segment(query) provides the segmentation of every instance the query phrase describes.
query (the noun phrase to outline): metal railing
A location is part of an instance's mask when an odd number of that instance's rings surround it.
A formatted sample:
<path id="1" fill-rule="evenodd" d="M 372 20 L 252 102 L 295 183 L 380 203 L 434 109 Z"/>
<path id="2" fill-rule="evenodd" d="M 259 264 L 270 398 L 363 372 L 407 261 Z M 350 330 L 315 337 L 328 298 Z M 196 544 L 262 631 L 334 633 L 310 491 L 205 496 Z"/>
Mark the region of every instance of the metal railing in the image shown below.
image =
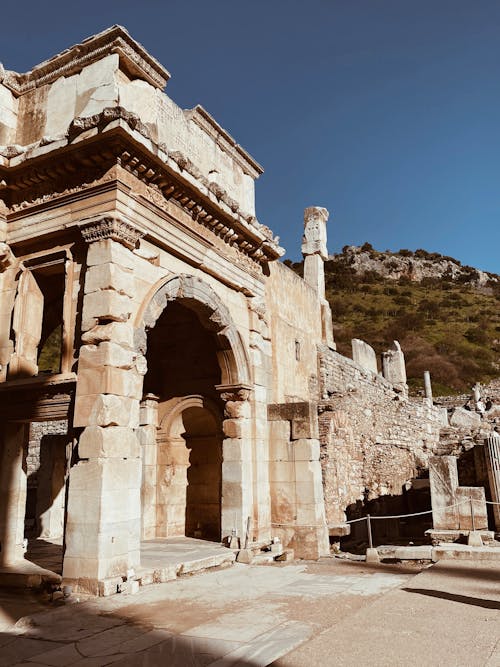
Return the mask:
<path id="1" fill-rule="evenodd" d="M 368 514 L 362 517 L 345 521 L 342 523 L 351 524 L 362 521 L 367 521 L 367 528 L 369 547 L 371 550 L 373 547 L 373 542 L 371 521 L 375 520 L 398 519 L 418 516 L 422 516 L 428 514 L 432 514 L 433 510 L 431 509 L 426 511 L 397 515 L 372 515 Z M 465 499 L 453 504 L 436 508 L 440 511 L 460 506 L 470 502 L 472 531 L 475 531 L 474 499 L 471 496 L 469 499 Z M 500 506 L 500 502 L 485 501 L 486 504 Z"/>

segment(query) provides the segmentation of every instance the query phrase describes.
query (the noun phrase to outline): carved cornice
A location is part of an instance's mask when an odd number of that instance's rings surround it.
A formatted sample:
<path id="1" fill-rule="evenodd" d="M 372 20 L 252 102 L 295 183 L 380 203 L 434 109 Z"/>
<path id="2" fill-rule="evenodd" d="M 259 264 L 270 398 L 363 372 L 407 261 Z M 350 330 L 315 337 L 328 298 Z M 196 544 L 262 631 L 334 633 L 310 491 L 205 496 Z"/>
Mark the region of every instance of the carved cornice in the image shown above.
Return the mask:
<path id="1" fill-rule="evenodd" d="M 67 77 L 80 72 L 83 68 L 112 53 L 118 53 L 123 69 L 133 77 L 145 80 L 155 87 L 163 89 L 170 77 L 169 72 L 138 43 L 128 33 L 125 28 L 116 25 L 94 36 L 93 36 L 34 67 L 32 71 L 22 74 L 11 72 L 5 72 L 3 83 L 17 95 L 22 95 L 37 87 L 49 84 L 61 77 Z"/>
<path id="2" fill-rule="evenodd" d="M 90 243 L 107 239 L 111 239 L 120 243 L 130 249 L 134 249 L 138 241 L 144 234 L 129 223 L 115 215 L 106 215 L 80 221 L 79 227 L 85 242 Z"/>
<path id="3" fill-rule="evenodd" d="M 115 107 L 106 107 L 102 112 L 86 117 L 77 117 L 70 123 L 67 133 L 68 142 L 71 143 L 81 134 L 86 131 L 93 129 L 102 130 L 110 123 L 117 120 L 122 120 L 129 126 L 131 130 L 136 130 L 143 136 L 149 139 L 150 134 L 145 124 L 142 123 L 138 115 L 125 109 L 119 105 Z"/>
<path id="4" fill-rule="evenodd" d="M 168 153 L 165 146 L 156 147 L 150 142 L 150 150 L 129 132 L 134 129 L 141 132 L 142 124 L 135 115 L 117 107 L 91 117 L 81 124 L 74 122 L 71 127 L 75 136 L 95 126 L 99 131 L 97 135 L 76 144 L 59 142 L 53 152 L 36 153 L 32 150 L 16 157 L 10 167 L 0 166 L 0 180 L 4 179 L 6 183 L 2 196 L 8 208 L 8 218 L 32 207 L 43 205 L 70 195 L 82 194 L 89 188 L 109 183 L 110 188 L 120 179 L 120 170 L 124 169 L 145 186 L 141 194 L 158 207 L 171 213 L 167 203 L 174 201 L 188 214 L 199 229 L 204 228 L 228 246 L 236 249 L 255 263 L 260 264 L 277 259 L 283 252 L 272 232 L 253 217 L 240 212 L 237 202 L 230 199 L 222 188 L 216 184 L 207 182 L 192 163 L 179 152 Z M 118 122 L 110 129 L 105 128 L 113 120 Z"/>

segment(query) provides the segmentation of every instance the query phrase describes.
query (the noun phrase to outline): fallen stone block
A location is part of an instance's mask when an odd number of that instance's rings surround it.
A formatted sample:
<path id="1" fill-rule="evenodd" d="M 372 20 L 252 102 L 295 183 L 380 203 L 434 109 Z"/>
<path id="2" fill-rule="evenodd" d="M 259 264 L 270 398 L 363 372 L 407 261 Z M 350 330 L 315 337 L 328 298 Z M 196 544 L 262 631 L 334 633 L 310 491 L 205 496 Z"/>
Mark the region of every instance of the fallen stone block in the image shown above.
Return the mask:
<path id="1" fill-rule="evenodd" d="M 465 409 L 461 407 L 458 407 L 453 410 L 449 422 L 451 426 L 456 426 L 471 427 L 480 426 L 481 422 L 481 418 L 479 414 Z"/>

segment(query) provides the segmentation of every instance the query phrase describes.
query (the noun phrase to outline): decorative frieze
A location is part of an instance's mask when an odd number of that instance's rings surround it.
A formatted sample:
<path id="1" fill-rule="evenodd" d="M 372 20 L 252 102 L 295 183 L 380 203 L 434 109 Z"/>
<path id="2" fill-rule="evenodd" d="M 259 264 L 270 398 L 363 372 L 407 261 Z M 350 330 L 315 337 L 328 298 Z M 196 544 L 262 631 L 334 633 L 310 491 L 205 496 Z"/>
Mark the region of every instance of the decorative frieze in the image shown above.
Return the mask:
<path id="1" fill-rule="evenodd" d="M 83 237 L 86 242 L 90 243 L 107 239 L 111 239 L 120 243 L 130 249 L 134 249 L 143 233 L 138 230 L 131 224 L 115 215 L 109 215 L 89 220 L 85 220 L 81 222 L 79 226 Z"/>

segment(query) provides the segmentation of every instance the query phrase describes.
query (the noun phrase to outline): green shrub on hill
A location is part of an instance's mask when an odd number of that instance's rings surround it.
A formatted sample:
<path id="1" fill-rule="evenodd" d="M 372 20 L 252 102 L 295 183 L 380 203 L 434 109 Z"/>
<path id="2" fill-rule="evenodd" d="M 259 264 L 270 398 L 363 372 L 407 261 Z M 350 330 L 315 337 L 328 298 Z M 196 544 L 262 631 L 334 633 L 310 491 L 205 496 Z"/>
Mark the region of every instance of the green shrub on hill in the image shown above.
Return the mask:
<path id="1" fill-rule="evenodd" d="M 335 336 L 339 352 L 351 357 L 351 338 L 363 338 L 379 354 L 390 346 L 393 340 L 399 340 L 405 354 L 410 390 L 415 391 L 421 388 L 423 372 L 428 369 L 432 375 L 435 394 L 454 393 L 468 389 L 476 382 L 486 382 L 500 375 L 500 309 L 500 280 L 496 282 L 492 273 L 488 283 L 479 289 L 473 285 L 480 273 L 472 267 L 462 267 L 463 272 L 454 281 L 449 270 L 440 277 L 425 278 L 419 282 L 402 277 L 397 280 L 385 277 L 373 270 L 358 273 L 353 266 L 344 252 L 325 263 L 326 296 L 331 304 Z M 432 262 L 444 259 L 460 266 L 457 260 L 420 249 L 414 252 L 403 249 L 400 253 L 387 253 L 387 258 L 412 255 L 421 261 Z M 387 268 L 386 258 L 368 243 L 360 248 L 381 259 Z M 291 268 L 302 275 L 302 263 L 290 264 Z"/>

